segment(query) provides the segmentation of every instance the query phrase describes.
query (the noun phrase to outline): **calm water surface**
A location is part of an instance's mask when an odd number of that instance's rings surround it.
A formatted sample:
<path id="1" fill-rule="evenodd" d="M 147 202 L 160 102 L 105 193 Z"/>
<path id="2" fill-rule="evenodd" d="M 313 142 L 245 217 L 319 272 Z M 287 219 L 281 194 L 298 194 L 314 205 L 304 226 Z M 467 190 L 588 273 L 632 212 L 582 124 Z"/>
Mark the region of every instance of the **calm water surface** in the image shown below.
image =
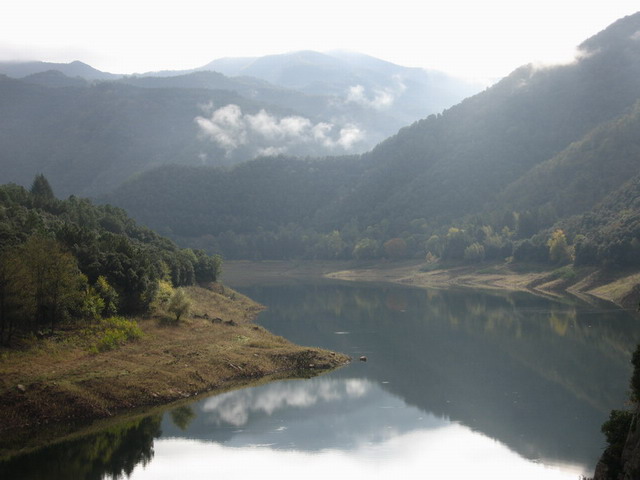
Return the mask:
<path id="1" fill-rule="evenodd" d="M 0 471 L 21 478 L 129 478 L 135 479 L 216 478 L 285 478 L 556 479 L 576 479 L 581 475 L 591 475 L 605 442 L 599 428 L 612 408 L 620 408 L 625 402 L 630 372 L 629 357 L 640 337 L 640 329 L 634 316 L 608 305 L 589 305 L 568 300 L 556 301 L 525 294 L 489 293 L 470 290 L 432 291 L 384 285 L 324 283 L 245 287 L 242 291 L 270 308 L 259 316 L 259 324 L 297 343 L 320 346 L 369 359 L 314 379 L 282 381 L 214 396 L 71 442 L 60 444 L 0 466 Z"/>

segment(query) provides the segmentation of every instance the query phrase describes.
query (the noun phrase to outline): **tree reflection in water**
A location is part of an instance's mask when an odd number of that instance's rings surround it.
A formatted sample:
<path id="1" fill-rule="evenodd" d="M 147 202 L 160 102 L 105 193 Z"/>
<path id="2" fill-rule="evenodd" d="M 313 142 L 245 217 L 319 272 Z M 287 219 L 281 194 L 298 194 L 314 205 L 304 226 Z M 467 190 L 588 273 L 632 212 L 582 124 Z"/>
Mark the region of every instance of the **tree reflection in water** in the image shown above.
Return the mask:
<path id="1" fill-rule="evenodd" d="M 160 437 L 162 415 L 153 415 L 132 422 L 128 422 L 79 439 L 52 445 L 22 456 L 0 463 L 0 479 L 40 480 L 45 477 L 49 480 L 63 480 L 76 479 L 99 480 L 103 478 L 119 478 L 124 475 L 129 476 L 137 464 L 147 465 L 154 457 L 153 445 L 154 439 Z"/>

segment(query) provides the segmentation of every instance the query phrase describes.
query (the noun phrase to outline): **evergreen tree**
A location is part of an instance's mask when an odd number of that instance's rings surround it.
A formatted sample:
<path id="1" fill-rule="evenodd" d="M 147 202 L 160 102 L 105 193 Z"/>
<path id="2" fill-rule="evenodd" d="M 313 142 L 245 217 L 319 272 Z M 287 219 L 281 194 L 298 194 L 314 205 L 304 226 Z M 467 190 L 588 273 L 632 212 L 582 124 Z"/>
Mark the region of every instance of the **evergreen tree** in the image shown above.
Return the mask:
<path id="1" fill-rule="evenodd" d="M 53 191 L 46 177 L 42 174 L 37 174 L 31 186 L 30 191 L 34 196 L 41 200 L 51 200 L 55 198 Z"/>

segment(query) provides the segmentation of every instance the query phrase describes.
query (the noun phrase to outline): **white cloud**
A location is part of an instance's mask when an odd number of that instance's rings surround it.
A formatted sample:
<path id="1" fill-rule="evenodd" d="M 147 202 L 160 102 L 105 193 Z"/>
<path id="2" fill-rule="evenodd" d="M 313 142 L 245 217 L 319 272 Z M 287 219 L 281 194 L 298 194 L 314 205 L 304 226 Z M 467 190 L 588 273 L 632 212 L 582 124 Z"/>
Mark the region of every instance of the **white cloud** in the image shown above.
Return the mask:
<path id="1" fill-rule="evenodd" d="M 364 139 L 364 132 L 356 125 L 351 123 L 338 127 L 332 123 L 322 122 L 314 124 L 310 119 L 299 116 L 276 117 L 263 109 L 255 114 L 244 114 L 239 106 L 232 104 L 216 109 L 211 104 L 200 106 L 205 116 L 198 116 L 195 120 L 201 130 L 201 134 L 222 148 L 229 154 L 240 147 L 247 146 L 253 149 L 255 154 L 271 156 L 286 153 L 304 145 L 333 149 L 351 150 L 355 145 Z"/>
<path id="2" fill-rule="evenodd" d="M 360 398 L 368 394 L 372 387 L 370 382 L 359 379 L 333 380 L 326 379 L 314 382 L 283 382 L 270 385 L 261 390 L 245 389 L 231 392 L 212 397 L 205 402 L 203 409 L 208 415 L 209 421 L 218 424 L 226 423 L 236 426 L 243 426 L 248 422 L 251 415 L 260 412 L 270 415 L 279 410 L 291 407 L 306 408 L 321 403 L 334 402 L 346 399 Z"/>
<path id="3" fill-rule="evenodd" d="M 337 142 L 340 146 L 346 150 L 352 149 L 353 145 L 361 141 L 364 137 L 363 132 L 356 126 L 352 124 L 343 127 L 340 131 L 340 136 Z"/>
<path id="4" fill-rule="evenodd" d="M 588 473 L 588 466 L 572 464 L 555 464 L 544 459 L 531 460 L 520 456 L 501 443 L 455 423 L 439 429 L 420 429 L 407 433 L 389 436 L 381 441 L 360 442 L 354 449 L 327 448 L 317 452 L 307 452 L 294 448 L 278 450 L 267 445 L 251 446 L 236 446 L 179 438 L 162 438 L 154 442 L 154 459 L 150 462 L 137 464 L 129 477 L 133 480 L 168 480 L 178 478 L 211 478 L 213 473 L 220 478 L 302 478 L 309 480 L 332 478 L 367 479 L 403 478 L 407 480 L 477 478 L 481 479 L 508 480 L 515 478 L 526 480 L 574 480 Z"/>
<path id="5" fill-rule="evenodd" d="M 267 157 L 272 156 L 276 156 L 284 154 L 288 151 L 286 147 L 271 147 L 259 148 L 257 152 L 258 156 L 262 156 Z"/>
<path id="6" fill-rule="evenodd" d="M 394 85 L 389 87 L 372 89 L 370 93 L 366 93 L 366 88 L 359 84 L 348 88 L 346 99 L 347 103 L 355 103 L 362 106 L 378 110 L 382 110 L 390 108 L 398 97 L 406 90 L 406 86 L 399 75 L 393 75 Z"/>
<path id="7" fill-rule="evenodd" d="M 242 110 L 236 105 L 231 104 L 214 111 L 210 118 L 198 117 L 195 119 L 205 135 L 209 136 L 224 149 L 227 151 L 231 151 L 246 143 L 247 139 L 246 125 L 242 117 Z"/>

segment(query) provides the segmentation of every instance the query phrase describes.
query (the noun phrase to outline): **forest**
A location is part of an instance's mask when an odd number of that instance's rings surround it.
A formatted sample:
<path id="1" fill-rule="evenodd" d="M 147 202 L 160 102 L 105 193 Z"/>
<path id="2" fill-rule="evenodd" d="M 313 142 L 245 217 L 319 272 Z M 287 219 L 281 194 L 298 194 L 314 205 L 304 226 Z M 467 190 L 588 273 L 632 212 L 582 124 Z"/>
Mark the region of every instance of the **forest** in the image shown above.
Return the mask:
<path id="1" fill-rule="evenodd" d="M 202 251 L 179 248 L 171 241 L 136 223 L 121 209 L 109 206 L 95 206 L 89 200 L 71 196 L 65 200 L 57 200 L 45 176 L 38 174 L 29 190 L 14 184 L 0 186 L 0 343 L 9 344 L 15 334 L 53 332 L 61 322 L 85 322 L 115 315 L 145 314 L 162 290 L 178 296 L 178 287 L 215 281 L 221 273 L 221 257 L 209 256 Z"/>

